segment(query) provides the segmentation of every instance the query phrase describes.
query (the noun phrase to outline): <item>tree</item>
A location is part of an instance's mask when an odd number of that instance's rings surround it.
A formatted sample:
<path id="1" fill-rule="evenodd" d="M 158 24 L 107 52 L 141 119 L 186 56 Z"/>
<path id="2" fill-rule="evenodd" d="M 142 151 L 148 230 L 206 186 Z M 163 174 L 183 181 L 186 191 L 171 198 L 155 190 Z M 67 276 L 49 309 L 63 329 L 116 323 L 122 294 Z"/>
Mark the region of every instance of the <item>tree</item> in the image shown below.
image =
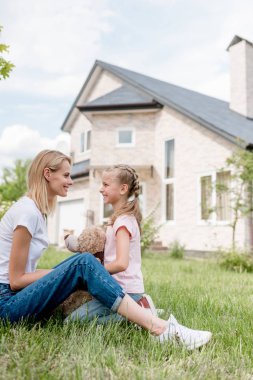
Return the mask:
<path id="1" fill-rule="evenodd" d="M 18 200 L 25 193 L 27 189 L 26 180 L 26 175 L 28 167 L 30 163 L 30 160 L 23 160 L 17 159 L 14 168 L 4 168 L 2 178 L 3 182 L 0 185 L 0 194 L 2 201 L 8 202 L 12 202 Z"/>
<path id="2" fill-rule="evenodd" d="M 7 78 L 12 70 L 15 66 L 9 61 L 3 58 L 2 53 L 8 53 L 9 47 L 8 45 L 4 44 L 0 44 L 0 80 L 5 79 Z M 0 34 L 2 30 L 2 26 L 0 26 Z"/>
<path id="3" fill-rule="evenodd" d="M 233 153 L 226 161 L 226 170 L 230 170 L 231 174 L 231 185 L 217 184 L 216 188 L 217 193 L 221 194 L 225 192 L 229 194 L 231 205 L 231 217 L 232 217 L 230 226 L 232 227 L 232 248 L 235 249 L 235 237 L 236 229 L 239 219 L 243 217 L 249 217 L 250 221 L 249 226 L 249 231 L 251 250 L 253 247 L 252 214 L 253 208 L 252 196 L 253 196 L 253 152 L 240 148 Z"/>

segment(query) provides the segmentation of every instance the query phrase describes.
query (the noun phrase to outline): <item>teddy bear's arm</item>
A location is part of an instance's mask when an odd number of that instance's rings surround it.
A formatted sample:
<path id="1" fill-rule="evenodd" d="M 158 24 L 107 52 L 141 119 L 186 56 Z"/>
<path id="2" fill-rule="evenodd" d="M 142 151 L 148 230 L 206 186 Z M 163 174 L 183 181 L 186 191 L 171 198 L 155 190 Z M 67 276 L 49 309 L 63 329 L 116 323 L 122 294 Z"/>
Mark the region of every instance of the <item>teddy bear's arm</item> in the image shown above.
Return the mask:
<path id="1" fill-rule="evenodd" d="M 64 237 L 65 243 L 66 248 L 70 250 L 72 252 L 77 252 L 78 250 L 78 238 L 76 236 L 72 235 L 68 235 Z"/>

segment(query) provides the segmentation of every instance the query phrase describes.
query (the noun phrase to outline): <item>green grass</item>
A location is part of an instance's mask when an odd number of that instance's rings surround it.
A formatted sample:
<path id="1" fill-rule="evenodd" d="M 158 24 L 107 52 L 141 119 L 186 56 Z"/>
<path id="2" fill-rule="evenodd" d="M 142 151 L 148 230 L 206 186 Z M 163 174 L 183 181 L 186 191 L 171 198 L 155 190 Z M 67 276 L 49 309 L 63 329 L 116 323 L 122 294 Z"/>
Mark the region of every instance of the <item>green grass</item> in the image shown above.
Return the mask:
<path id="1" fill-rule="evenodd" d="M 151 294 L 157 307 L 165 309 L 164 319 L 172 312 L 181 323 L 193 328 L 210 329 L 213 333 L 213 340 L 201 350 L 189 352 L 180 347 L 174 347 L 170 344 L 161 345 L 153 340 L 147 332 L 129 324 L 111 325 L 104 327 L 96 327 L 93 323 L 63 325 L 61 319 L 56 317 L 44 324 L 31 325 L 24 323 L 13 326 L 0 326 L 1 343 L 0 348 L 0 379 L 7 379 L 116 379 L 209 379 L 253 379 L 253 279 L 252 274 L 227 272 L 223 270 L 213 261 L 174 260 L 165 254 L 148 254 L 143 259 L 143 270 L 147 292 Z M 43 257 L 40 264 L 41 267 L 50 267 L 66 257 L 67 253 L 60 253 L 51 248 Z"/>

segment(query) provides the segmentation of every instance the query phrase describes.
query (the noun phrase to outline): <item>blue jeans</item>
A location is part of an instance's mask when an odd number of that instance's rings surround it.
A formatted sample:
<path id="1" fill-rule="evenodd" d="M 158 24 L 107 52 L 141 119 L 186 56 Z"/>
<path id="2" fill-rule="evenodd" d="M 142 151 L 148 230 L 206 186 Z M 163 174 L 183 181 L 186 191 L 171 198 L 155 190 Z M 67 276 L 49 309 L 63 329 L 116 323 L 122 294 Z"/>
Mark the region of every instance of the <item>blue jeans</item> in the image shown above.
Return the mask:
<path id="1" fill-rule="evenodd" d="M 93 255 L 88 253 L 84 254 L 77 253 L 56 266 L 51 272 L 18 292 L 13 292 L 8 284 L 0 284 L 0 318 L 11 322 L 15 322 L 28 317 L 32 317 L 37 321 L 48 315 L 73 292 L 78 289 L 86 289 L 93 296 L 108 308 L 116 312 L 121 302 L 125 295 L 125 292 Z"/>
<path id="2" fill-rule="evenodd" d="M 64 322 L 75 321 L 87 321 L 96 320 L 96 324 L 105 324 L 109 322 L 117 322 L 122 321 L 126 319 L 118 314 L 114 311 L 109 308 L 96 299 L 92 299 L 92 300 L 82 305 L 74 311 L 66 318 Z M 135 300 L 135 301 L 139 301 L 142 297 L 144 293 L 129 293 L 127 294 Z"/>

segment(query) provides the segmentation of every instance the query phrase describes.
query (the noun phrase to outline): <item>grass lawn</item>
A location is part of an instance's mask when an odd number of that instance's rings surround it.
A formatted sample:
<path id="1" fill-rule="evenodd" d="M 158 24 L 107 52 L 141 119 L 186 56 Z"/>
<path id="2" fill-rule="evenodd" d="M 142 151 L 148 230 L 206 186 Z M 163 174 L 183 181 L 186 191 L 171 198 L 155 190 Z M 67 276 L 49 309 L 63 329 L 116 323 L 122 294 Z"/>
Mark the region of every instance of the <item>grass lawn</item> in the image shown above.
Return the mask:
<path id="1" fill-rule="evenodd" d="M 23 323 L 11 327 L 0 324 L 0 379 L 53 379 L 165 379 L 253 379 L 253 274 L 227 272 L 221 269 L 215 262 L 207 261 L 182 260 L 178 261 L 170 258 L 165 254 L 148 254 L 143 259 L 143 268 L 146 290 L 152 296 L 157 307 L 165 309 L 163 316 L 166 320 L 172 311 L 178 321 L 192 328 L 207 329 L 213 332 L 213 340 L 203 349 L 189 352 L 180 347 L 176 347 L 169 344 L 161 345 L 153 340 L 147 332 L 126 323 L 103 327 L 92 324 L 77 324 L 63 325 L 60 318 L 54 318 L 45 324 L 37 324 L 33 326 Z M 66 253 L 58 252 L 51 248 L 43 257 L 40 264 L 41 267 L 50 267 L 66 257 Z"/>

